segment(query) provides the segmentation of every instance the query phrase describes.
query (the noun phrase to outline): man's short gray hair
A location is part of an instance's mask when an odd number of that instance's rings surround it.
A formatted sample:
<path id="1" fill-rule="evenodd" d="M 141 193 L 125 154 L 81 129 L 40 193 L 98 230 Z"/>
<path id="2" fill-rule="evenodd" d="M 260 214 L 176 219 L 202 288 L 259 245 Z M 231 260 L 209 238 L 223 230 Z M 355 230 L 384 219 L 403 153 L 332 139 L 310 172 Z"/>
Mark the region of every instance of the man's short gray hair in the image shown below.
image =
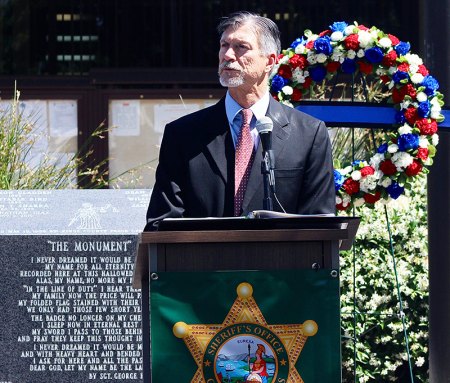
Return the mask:
<path id="1" fill-rule="evenodd" d="M 276 24 L 271 20 L 269 18 L 263 17 L 257 14 L 245 11 L 241 11 L 239 12 L 233 13 L 227 17 L 222 18 L 217 28 L 220 36 L 229 28 L 234 30 L 244 25 L 248 25 L 253 29 L 258 41 L 260 50 L 264 55 L 268 55 L 274 53 L 278 56 L 281 51 L 280 33 Z"/>

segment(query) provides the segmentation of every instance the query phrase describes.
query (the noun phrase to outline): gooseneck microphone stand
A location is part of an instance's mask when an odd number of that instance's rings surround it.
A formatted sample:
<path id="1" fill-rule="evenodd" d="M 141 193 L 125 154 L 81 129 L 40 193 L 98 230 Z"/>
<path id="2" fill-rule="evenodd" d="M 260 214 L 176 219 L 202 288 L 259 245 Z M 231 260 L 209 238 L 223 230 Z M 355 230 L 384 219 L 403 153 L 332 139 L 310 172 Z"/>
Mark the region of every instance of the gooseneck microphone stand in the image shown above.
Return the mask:
<path id="1" fill-rule="evenodd" d="M 275 193 L 275 181 L 273 169 L 274 166 L 273 161 L 274 161 L 273 156 L 273 150 L 263 151 L 263 159 L 261 162 L 261 171 L 263 178 L 264 190 L 263 209 L 266 210 L 273 211 L 273 202 L 271 196 L 272 192 Z"/>

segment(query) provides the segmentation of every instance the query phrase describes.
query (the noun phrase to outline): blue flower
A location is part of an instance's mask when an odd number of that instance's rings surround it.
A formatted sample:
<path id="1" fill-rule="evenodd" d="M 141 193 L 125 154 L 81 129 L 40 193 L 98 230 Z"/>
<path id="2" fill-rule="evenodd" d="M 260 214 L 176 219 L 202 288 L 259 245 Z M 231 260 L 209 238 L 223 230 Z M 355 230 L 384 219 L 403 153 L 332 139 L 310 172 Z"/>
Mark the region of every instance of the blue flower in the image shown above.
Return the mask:
<path id="1" fill-rule="evenodd" d="M 336 192 L 340 189 L 343 184 L 345 180 L 345 178 L 339 171 L 335 170 L 334 171 L 334 176 L 335 190 Z"/>
<path id="2" fill-rule="evenodd" d="M 387 143 L 383 143 L 385 144 L 380 145 L 377 150 L 378 151 L 376 152 L 381 154 L 386 152 L 388 148 L 388 144 Z"/>
<path id="3" fill-rule="evenodd" d="M 407 133 L 409 134 L 404 134 L 399 136 L 397 143 L 398 146 L 400 151 L 406 151 L 410 149 L 413 150 L 417 149 L 419 145 L 419 137 L 417 134 Z"/>
<path id="4" fill-rule="evenodd" d="M 402 82 L 402 80 L 409 79 L 409 76 L 407 72 L 405 72 L 397 70 L 393 75 L 392 78 L 393 82 L 397 84 Z"/>
<path id="5" fill-rule="evenodd" d="M 408 42 L 399 42 L 394 48 L 397 54 L 400 56 L 407 54 L 410 50 L 410 43 Z"/>
<path id="6" fill-rule="evenodd" d="M 355 72 L 357 68 L 355 60 L 347 58 L 342 62 L 341 68 L 344 73 L 350 74 Z"/>
<path id="7" fill-rule="evenodd" d="M 429 101 L 427 99 L 427 101 L 419 103 L 419 105 L 417 111 L 419 116 L 423 118 L 428 118 L 430 114 L 431 110 L 431 105 Z"/>
<path id="8" fill-rule="evenodd" d="M 279 75 L 275 75 L 272 79 L 272 81 L 271 86 L 273 91 L 277 93 L 278 92 L 288 83 L 288 80 Z"/>
<path id="9" fill-rule="evenodd" d="M 427 75 L 423 80 L 421 84 L 421 85 L 425 87 L 425 93 L 429 96 L 434 95 L 435 93 L 439 88 L 439 84 L 437 80 L 432 76 L 431 75 Z"/>
<path id="10" fill-rule="evenodd" d="M 321 82 L 325 77 L 327 73 L 327 71 L 325 67 L 321 65 L 319 65 L 314 67 L 313 67 L 309 70 L 311 78 L 316 82 Z"/>
<path id="11" fill-rule="evenodd" d="M 298 38 L 291 43 L 290 47 L 293 49 L 295 49 L 298 45 L 303 44 L 304 44 L 306 40 L 305 39 L 303 36 L 300 38 Z"/>
<path id="12" fill-rule="evenodd" d="M 342 22 L 335 22 L 331 25 L 328 27 L 330 28 L 332 32 L 338 32 L 336 31 L 343 32 L 344 32 L 345 28 L 349 25 L 345 22 L 341 21 Z"/>
<path id="13" fill-rule="evenodd" d="M 373 47 L 368 49 L 365 51 L 365 56 L 367 60 L 371 63 L 379 63 L 383 60 L 383 56 L 384 56 L 382 51 L 381 48 L 377 47 Z"/>
<path id="14" fill-rule="evenodd" d="M 317 53 L 322 53 L 328 56 L 332 53 L 333 49 L 331 45 L 331 41 L 329 36 L 322 36 L 324 37 L 319 37 L 314 43 L 314 49 L 315 49 Z"/>
<path id="15" fill-rule="evenodd" d="M 403 125 L 406 121 L 405 115 L 404 114 L 404 110 L 399 110 L 401 111 L 396 111 L 395 116 L 395 120 L 396 124 Z"/>
<path id="16" fill-rule="evenodd" d="M 402 195 L 404 191 L 404 187 L 400 186 L 399 184 L 394 181 L 386 189 L 386 190 L 391 198 L 396 199 L 401 195 Z"/>

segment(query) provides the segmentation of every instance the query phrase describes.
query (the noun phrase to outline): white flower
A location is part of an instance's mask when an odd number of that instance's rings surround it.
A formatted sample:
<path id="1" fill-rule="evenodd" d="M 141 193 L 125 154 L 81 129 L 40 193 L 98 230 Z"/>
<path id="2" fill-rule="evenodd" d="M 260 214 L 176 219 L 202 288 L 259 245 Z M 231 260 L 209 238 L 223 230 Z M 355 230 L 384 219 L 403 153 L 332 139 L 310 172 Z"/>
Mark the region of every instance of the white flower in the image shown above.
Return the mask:
<path id="1" fill-rule="evenodd" d="M 414 74 L 419 70 L 419 66 L 415 64 L 411 64 L 409 67 L 409 73 Z"/>
<path id="2" fill-rule="evenodd" d="M 307 60 L 309 63 L 313 65 L 314 64 L 317 62 L 317 56 L 314 52 L 310 51 L 309 51 L 307 56 Z"/>
<path id="3" fill-rule="evenodd" d="M 357 53 L 357 57 L 360 58 L 364 57 L 365 55 L 365 51 L 363 49 L 359 49 Z"/>
<path id="4" fill-rule="evenodd" d="M 316 55 L 316 59 L 318 63 L 324 63 L 327 59 L 327 55 L 324 54 L 324 53 L 320 53 Z"/>
<path id="5" fill-rule="evenodd" d="M 380 179 L 379 184 L 380 185 L 385 188 L 389 187 L 392 183 L 392 180 L 388 177 L 382 177 L 384 178 Z"/>
<path id="6" fill-rule="evenodd" d="M 393 75 L 398 69 L 396 68 L 398 67 L 392 66 L 388 69 L 388 73 L 391 75 Z"/>
<path id="7" fill-rule="evenodd" d="M 344 168 L 339 170 L 339 171 L 342 175 L 346 175 L 351 172 L 353 168 L 352 167 L 350 164 L 349 166 L 348 166 Z"/>
<path id="8" fill-rule="evenodd" d="M 344 35 L 348 36 L 349 35 L 354 33 L 356 28 L 354 25 L 348 25 L 344 30 Z"/>
<path id="9" fill-rule="evenodd" d="M 429 142 L 427 136 L 421 135 L 419 138 L 419 147 L 424 148 L 428 148 Z"/>
<path id="10" fill-rule="evenodd" d="M 395 165 L 397 169 L 397 171 L 402 171 L 407 167 L 413 162 L 413 158 L 409 153 L 403 152 L 396 152 L 392 157 L 392 161 Z"/>
<path id="11" fill-rule="evenodd" d="M 348 50 L 347 55 L 348 58 L 350 59 L 354 59 L 356 56 L 356 52 L 353 50 Z"/>
<path id="12" fill-rule="evenodd" d="M 361 30 L 359 31 L 358 32 L 358 39 L 359 43 L 362 48 L 366 48 L 372 46 L 373 39 L 370 33 L 366 31 L 362 30 Z"/>
<path id="13" fill-rule="evenodd" d="M 371 157 L 370 161 L 370 165 L 376 169 L 378 169 L 380 162 L 384 160 L 384 153 L 377 153 Z"/>
<path id="14" fill-rule="evenodd" d="M 427 100 L 428 98 L 427 94 L 423 92 L 418 92 L 420 93 L 417 93 L 416 97 L 419 102 L 423 102 Z"/>
<path id="15" fill-rule="evenodd" d="M 285 64 L 287 64 L 289 62 L 289 58 L 286 54 L 286 56 L 283 56 L 279 61 L 278 65 Z"/>
<path id="16" fill-rule="evenodd" d="M 433 134 L 431 138 L 432 140 L 432 144 L 435 146 L 437 146 L 439 142 L 439 138 L 438 134 L 434 133 L 436 134 Z"/>
<path id="17" fill-rule="evenodd" d="M 410 65 L 416 65 L 418 66 L 423 64 L 423 62 L 421 58 L 416 54 L 407 53 L 407 54 L 403 56 L 407 61 Z"/>
<path id="18" fill-rule="evenodd" d="M 424 78 L 424 76 L 420 73 L 416 73 L 411 76 L 411 81 L 415 84 L 421 84 Z"/>
<path id="19" fill-rule="evenodd" d="M 300 83 L 304 83 L 305 81 L 305 77 L 304 73 L 301 69 L 297 67 L 297 69 L 296 67 L 292 73 L 292 78 L 295 82 Z"/>
<path id="20" fill-rule="evenodd" d="M 410 101 L 405 99 L 405 100 L 400 103 L 400 106 L 401 110 L 407 109 L 410 105 L 411 103 Z"/>
<path id="21" fill-rule="evenodd" d="M 440 111 L 437 111 L 432 109 L 430 113 L 430 117 L 433 119 L 437 119 L 439 118 L 441 114 Z"/>
<path id="22" fill-rule="evenodd" d="M 292 95 L 293 91 L 293 88 L 291 86 L 288 85 L 284 86 L 281 90 L 284 94 L 288 95 Z"/>
<path id="23" fill-rule="evenodd" d="M 415 363 L 418 367 L 421 367 L 425 362 L 425 358 L 421 356 L 419 357 L 418 357 Z"/>
<path id="24" fill-rule="evenodd" d="M 408 134 L 412 132 L 412 127 L 406 123 L 398 129 L 398 133 L 401 135 L 406 134 Z"/>
<path id="25" fill-rule="evenodd" d="M 342 40 L 344 37 L 343 33 L 340 31 L 336 31 L 332 33 L 330 37 L 331 37 L 331 40 L 336 42 Z"/>
<path id="26" fill-rule="evenodd" d="M 360 180 L 360 189 L 363 191 L 367 193 L 375 189 L 377 185 L 377 181 L 378 181 L 375 175 L 368 175 Z"/>
<path id="27" fill-rule="evenodd" d="M 392 154 L 392 153 L 396 153 L 397 152 L 399 148 L 398 149 L 398 145 L 394 144 L 390 144 L 388 147 L 388 152 Z"/>
<path id="28" fill-rule="evenodd" d="M 295 49 L 295 53 L 298 54 L 302 54 L 306 53 L 307 49 L 304 44 L 298 44 Z"/>
<path id="29" fill-rule="evenodd" d="M 356 181 L 359 181 L 360 180 L 362 176 L 361 177 L 361 172 L 358 170 L 356 170 L 351 173 L 351 178 Z"/>
<path id="30" fill-rule="evenodd" d="M 335 201 L 337 205 L 338 204 L 342 203 L 342 199 L 338 196 L 336 195 Z"/>
<path id="31" fill-rule="evenodd" d="M 349 195 L 345 193 L 344 192 L 342 199 L 343 197 L 343 202 L 344 206 L 348 205 L 351 201 L 351 199 L 350 195 Z"/>
<path id="32" fill-rule="evenodd" d="M 391 47 L 392 43 L 390 39 L 387 37 L 382 37 L 378 42 L 378 44 L 380 47 L 387 48 Z"/>

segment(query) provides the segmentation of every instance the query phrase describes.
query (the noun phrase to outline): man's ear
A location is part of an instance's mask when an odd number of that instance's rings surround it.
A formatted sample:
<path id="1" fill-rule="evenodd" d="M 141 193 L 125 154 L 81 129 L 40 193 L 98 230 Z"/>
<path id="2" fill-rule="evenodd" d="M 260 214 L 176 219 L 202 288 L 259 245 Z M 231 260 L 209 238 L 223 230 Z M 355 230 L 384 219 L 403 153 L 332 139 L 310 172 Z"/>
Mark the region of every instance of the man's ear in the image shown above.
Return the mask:
<path id="1" fill-rule="evenodd" d="M 277 62 L 277 56 L 273 53 L 267 57 L 266 72 L 269 73 L 270 73 Z"/>

